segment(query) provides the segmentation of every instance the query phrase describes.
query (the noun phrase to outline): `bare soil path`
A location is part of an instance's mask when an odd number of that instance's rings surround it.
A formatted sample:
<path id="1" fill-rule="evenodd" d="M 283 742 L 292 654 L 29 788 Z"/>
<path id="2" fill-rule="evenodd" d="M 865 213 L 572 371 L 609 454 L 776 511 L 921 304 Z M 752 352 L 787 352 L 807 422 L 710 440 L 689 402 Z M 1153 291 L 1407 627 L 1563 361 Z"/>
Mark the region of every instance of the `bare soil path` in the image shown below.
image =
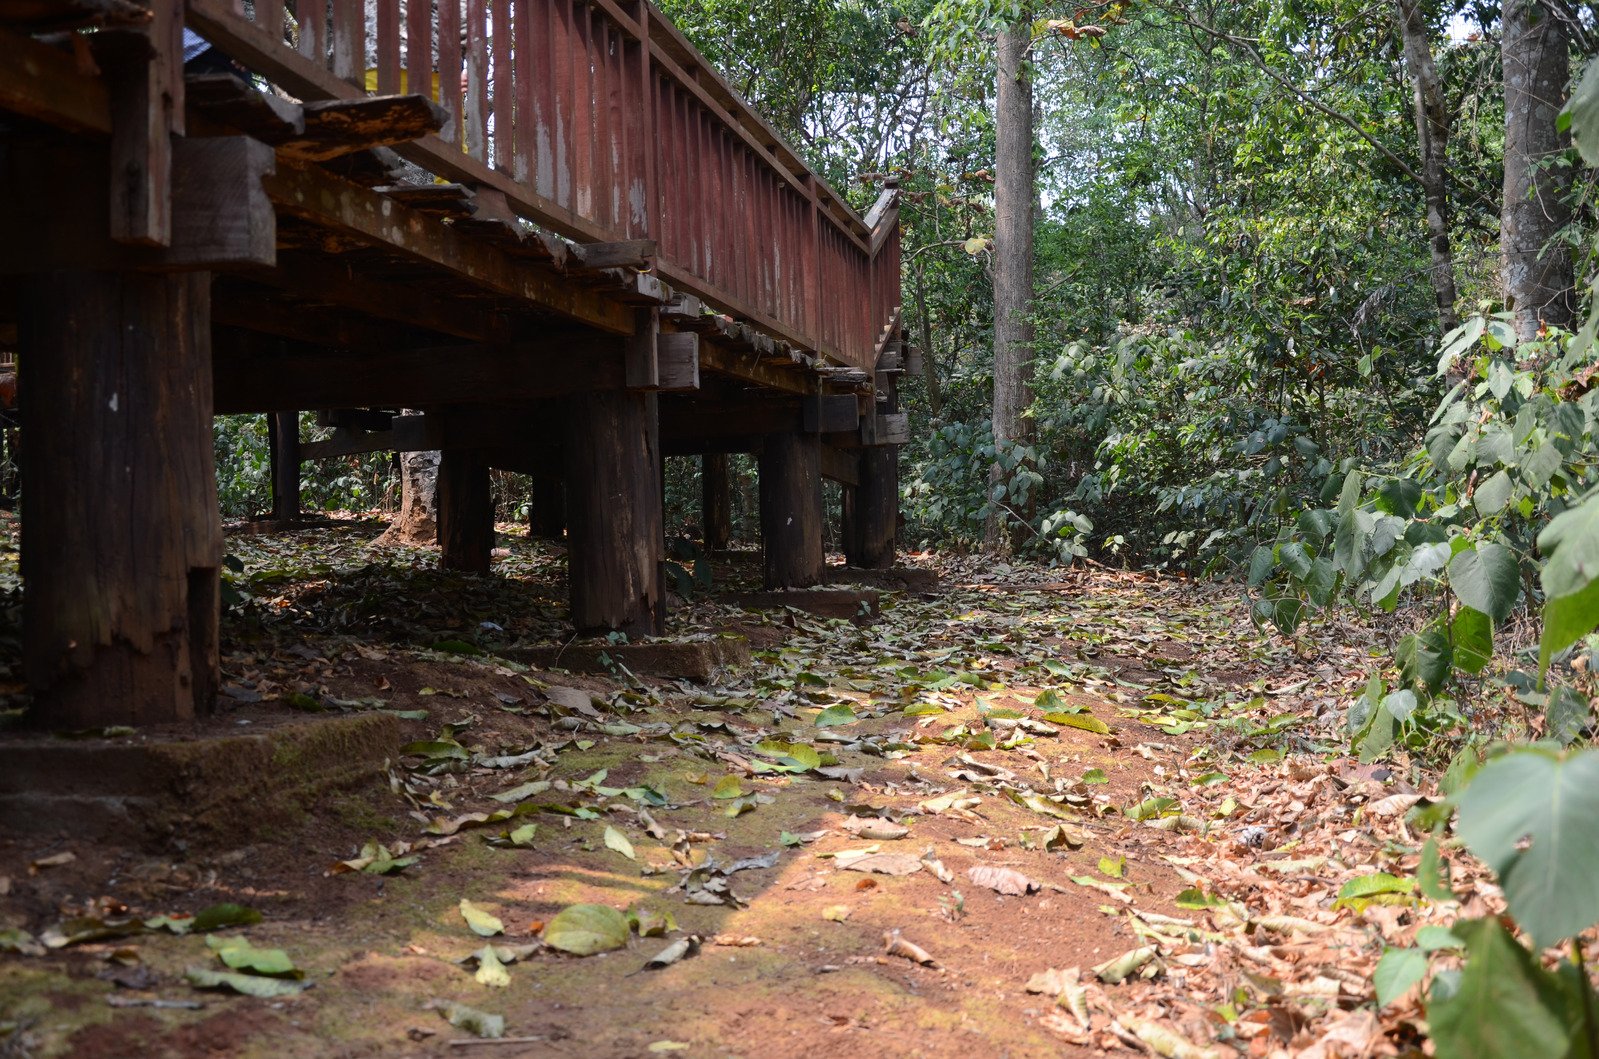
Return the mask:
<path id="1" fill-rule="evenodd" d="M 0 1055 L 149 1056 L 711 1056 L 1396 1055 L 1413 1045 L 1418 1011 L 1407 999 L 1376 1012 L 1369 977 L 1384 944 L 1404 944 L 1433 913 L 1406 894 L 1340 901 L 1348 880 L 1413 869 L 1421 840 L 1404 827 L 1420 776 L 1348 762 L 1328 726 L 1365 673 L 1361 632 L 1326 628 L 1306 655 L 1257 633 L 1235 588 L 1105 571 L 1057 571 L 913 558 L 943 575 L 936 593 L 886 593 L 871 625 L 691 600 L 673 616 L 674 637 L 748 636 L 754 662 L 707 684 L 531 670 L 496 653 L 559 635 L 559 552 L 513 539 L 492 580 L 433 573 L 424 554 L 368 548 L 377 528 L 357 526 L 288 537 L 233 540 L 246 563 L 244 616 L 232 620 L 223 726 L 291 711 L 397 711 L 403 724 L 385 784 L 314 804 L 271 827 L 182 835 L 158 853 L 132 842 L 81 840 L 67 819 L 55 835 L 0 836 Z M 249 906 L 260 922 L 207 932 L 145 921 L 223 904 Z M 257 997 L 194 984 L 231 969 Z M 279 948 L 303 978 L 269 978 L 274 962 L 251 954 Z M 751 565 L 720 563 L 717 588 L 739 588 Z"/>

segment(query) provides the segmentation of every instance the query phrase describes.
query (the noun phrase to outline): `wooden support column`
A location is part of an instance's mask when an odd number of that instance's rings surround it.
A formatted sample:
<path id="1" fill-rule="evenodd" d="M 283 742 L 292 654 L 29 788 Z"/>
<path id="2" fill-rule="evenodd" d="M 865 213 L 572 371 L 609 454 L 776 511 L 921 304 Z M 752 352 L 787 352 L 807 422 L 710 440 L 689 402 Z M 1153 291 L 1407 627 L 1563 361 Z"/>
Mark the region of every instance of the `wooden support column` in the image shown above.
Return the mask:
<path id="1" fill-rule="evenodd" d="M 579 633 L 619 630 L 631 636 L 659 635 L 663 630 L 662 564 L 664 559 L 664 527 L 662 521 L 657 397 L 652 393 L 609 390 L 584 395 L 571 402 L 567 422 L 565 478 L 572 620 Z"/>
<path id="2" fill-rule="evenodd" d="M 529 515 L 529 533 L 534 539 L 559 540 L 565 536 L 566 526 L 565 493 L 563 482 L 557 478 L 534 477 L 531 481 L 531 497 Z"/>
<path id="3" fill-rule="evenodd" d="M 853 567 L 880 569 L 892 568 L 895 558 L 895 540 L 897 531 L 899 490 L 897 446 L 884 445 L 864 448 L 859 453 L 859 480 L 856 486 L 843 488 L 842 542 L 847 564 Z"/>
<path id="4" fill-rule="evenodd" d="M 814 434 L 786 433 L 768 435 L 759 460 L 760 504 L 765 580 L 767 589 L 807 588 L 821 582 L 824 562 L 822 539 L 822 490 L 820 468 L 820 437 Z"/>
<path id="5" fill-rule="evenodd" d="M 268 419 L 271 464 L 272 518 L 284 522 L 295 522 L 301 520 L 301 455 L 299 439 L 299 416 L 297 411 L 271 412 Z"/>
<path id="6" fill-rule="evenodd" d="M 28 509 L 22 528 L 25 665 L 37 723 L 57 729 L 185 721 L 210 711 L 217 686 L 221 532 L 213 459 L 209 273 L 56 272 L 23 281 L 18 359 L 28 397 L 21 410 L 25 435 L 39 440 L 22 453 Z"/>
<path id="7" fill-rule="evenodd" d="M 468 449 L 445 449 L 441 454 L 437 488 L 438 530 L 441 553 L 440 566 L 446 569 L 485 574 L 489 572 L 494 539 L 493 506 L 489 465 L 482 452 Z"/>
<path id="8" fill-rule="evenodd" d="M 731 501 L 728 454 L 722 453 L 707 453 L 702 456 L 702 517 L 704 545 L 707 551 L 727 550 L 731 540 Z"/>

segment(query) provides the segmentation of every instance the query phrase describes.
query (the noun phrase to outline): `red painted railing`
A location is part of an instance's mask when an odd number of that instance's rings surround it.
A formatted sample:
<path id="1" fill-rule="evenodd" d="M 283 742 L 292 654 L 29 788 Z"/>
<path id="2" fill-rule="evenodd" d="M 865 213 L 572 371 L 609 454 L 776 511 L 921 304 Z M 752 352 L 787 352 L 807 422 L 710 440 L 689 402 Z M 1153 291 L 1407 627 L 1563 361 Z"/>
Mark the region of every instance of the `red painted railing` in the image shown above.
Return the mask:
<path id="1" fill-rule="evenodd" d="M 855 367 L 872 370 L 879 339 L 900 305 L 898 210 L 888 201 L 873 211 L 870 227 L 724 81 L 671 23 L 645 0 L 288 0 L 256 0 L 249 15 L 236 0 L 187 0 L 187 23 L 245 64 L 303 99 L 346 98 L 363 93 L 426 92 L 454 116 L 445 131 L 402 147 L 401 154 L 439 176 L 499 190 L 526 219 L 577 241 L 657 240 L 658 271 L 667 282 L 794 344 Z"/>

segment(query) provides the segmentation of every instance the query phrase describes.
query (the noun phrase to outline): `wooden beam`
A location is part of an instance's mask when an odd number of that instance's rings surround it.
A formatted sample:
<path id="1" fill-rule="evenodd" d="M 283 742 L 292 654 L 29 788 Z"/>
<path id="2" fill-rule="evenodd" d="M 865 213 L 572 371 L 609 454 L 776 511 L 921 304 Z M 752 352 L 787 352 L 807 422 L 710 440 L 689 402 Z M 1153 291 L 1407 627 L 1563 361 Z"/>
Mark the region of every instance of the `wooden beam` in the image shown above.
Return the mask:
<path id="1" fill-rule="evenodd" d="M 659 314 L 656 308 L 637 309 L 635 316 L 636 324 L 633 333 L 628 337 L 625 348 L 625 372 L 627 388 L 633 390 L 653 390 L 658 387 L 660 378 L 658 356 Z"/>
<path id="2" fill-rule="evenodd" d="M 820 466 L 821 473 L 824 477 L 847 486 L 855 486 L 859 484 L 860 478 L 859 456 L 857 450 L 843 450 L 825 444 L 821 447 Z"/>
<path id="3" fill-rule="evenodd" d="M 483 287 L 620 335 L 634 333 L 633 310 L 552 274 L 540 271 L 458 233 L 438 219 L 405 207 L 376 192 L 328 176 L 312 168 L 286 162 L 265 182 L 269 197 L 284 213 L 394 249 L 412 258 L 442 267 Z"/>
<path id="4" fill-rule="evenodd" d="M 0 195 L 9 203 L 27 203 L 27 207 L 8 209 L 0 220 L 0 275 L 78 268 L 165 271 L 271 265 L 276 261 L 276 218 L 261 183 L 274 165 L 271 148 L 242 136 L 209 139 L 178 138 L 173 144 L 171 244 L 165 248 L 114 243 L 109 237 L 111 205 L 107 185 L 110 151 L 105 143 L 51 138 L 13 139 L 0 159 Z"/>
<path id="5" fill-rule="evenodd" d="M 563 396 L 622 387 L 621 344 L 596 337 L 525 343 L 480 344 L 447 347 L 338 351 L 272 338 L 234 328 L 219 328 L 216 337 L 216 405 L 218 414 L 271 411 L 288 407 L 329 408 L 362 406 L 425 407 L 458 404 L 471 405 Z"/>
<path id="6" fill-rule="evenodd" d="M 96 56 L 104 64 L 111 89 L 112 130 L 110 150 L 110 239 L 138 246 L 167 247 L 172 241 L 173 193 L 173 137 L 184 132 L 184 85 L 182 73 L 182 0 L 150 0 L 151 21 L 141 29 L 103 31 L 90 37 Z"/>
<path id="7" fill-rule="evenodd" d="M 112 128 L 110 98 L 104 79 L 95 72 L 92 62 L 82 62 L 88 58 L 86 45 L 79 43 L 79 58 L 74 53 L 0 27 L 0 54 L 6 57 L 0 64 L 0 108 L 78 134 L 109 134 Z"/>
<path id="8" fill-rule="evenodd" d="M 702 374 L 707 372 L 726 376 L 745 382 L 794 394 L 814 393 L 818 387 L 815 378 L 789 369 L 776 367 L 751 353 L 742 353 L 712 341 L 702 341 L 699 354 L 699 363 Z"/>
<path id="9" fill-rule="evenodd" d="M 203 124 L 223 128 L 272 145 L 305 135 L 305 114 L 302 106 L 271 93 L 257 90 L 232 73 L 191 75 L 185 76 L 185 98 L 188 114 Z"/>
<path id="10" fill-rule="evenodd" d="M 838 395 L 817 394 L 808 396 L 802 400 L 802 429 L 810 433 L 826 433 L 855 430 L 859 423 L 859 402 L 853 394 Z"/>
<path id="11" fill-rule="evenodd" d="M 804 430 L 799 403 L 791 399 L 746 394 L 732 400 L 708 401 L 662 400 L 660 415 L 660 430 L 663 438 L 695 437 L 706 438 L 798 432 Z"/>
<path id="12" fill-rule="evenodd" d="M 572 245 L 572 256 L 579 267 L 596 270 L 614 268 L 648 269 L 653 264 L 657 251 L 657 242 L 651 238 L 625 241 L 598 243 L 580 243 Z"/>
<path id="13" fill-rule="evenodd" d="M 486 310 L 471 301 L 434 293 L 427 282 L 369 278 L 361 267 L 324 254 L 306 253 L 280 253 L 280 268 L 250 275 L 250 279 L 292 293 L 315 304 L 334 305 L 381 319 L 474 341 L 495 342 L 510 339 L 510 327 L 504 314 Z"/>
<path id="14" fill-rule="evenodd" d="M 658 391 L 664 393 L 694 392 L 700 390 L 699 357 L 699 336 L 690 332 L 678 333 L 661 333 L 657 340 Z"/>
<path id="15" fill-rule="evenodd" d="M 303 134 L 274 144 L 285 157 L 308 161 L 322 161 L 374 147 L 406 143 L 441 129 L 448 119 L 448 111 L 424 95 L 410 94 L 308 102 L 303 105 Z"/>

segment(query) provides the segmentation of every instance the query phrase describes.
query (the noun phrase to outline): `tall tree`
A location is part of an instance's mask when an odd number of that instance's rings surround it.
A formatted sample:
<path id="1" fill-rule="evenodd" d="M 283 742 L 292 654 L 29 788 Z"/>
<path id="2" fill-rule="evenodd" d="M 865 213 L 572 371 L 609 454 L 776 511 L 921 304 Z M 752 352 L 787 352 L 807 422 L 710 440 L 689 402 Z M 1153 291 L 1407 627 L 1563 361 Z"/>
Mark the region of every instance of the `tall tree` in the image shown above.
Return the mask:
<path id="1" fill-rule="evenodd" d="M 1450 235 L 1450 213 L 1447 160 L 1451 121 L 1450 110 L 1434 63 L 1430 41 L 1430 27 L 1420 0 L 1397 0 L 1398 19 L 1404 55 L 1412 86 L 1414 118 L 1421 158 L 1419 174 L 1424 192 L 1431 259 L 1430 277 L 1437 304 L 1441 330 L 1447 332 L 1458 326 L 1456 278 Z"/>
<path id="2" fill-rule="evenodd" d="M 992 426 L 996 450 L 1029 440 L 1031 422 L 1023 415 L 1031 403 L 1034 347 L 1033 307 L 1034 225 L 1037 199 L 1034 157 L 1034 119 L 1030 48 L 1032 40 L 1031 20 L 1024 15 L 997 33 L 997 66 L 994 264 L 994 376 Z M 1009 547 L 1010 520 L 997 513 L 989 517 L 985 540 L 990 550 L 1003 551 Z M 1006 473 L 997 461 L 991 472 L 991 486 L 998 488 Z"/>
<path id="3" fill-rule="evenodd" d="M 1542 324 L 1569 328 L 1574 316 L 1573 272 L 1570 254 L 1551 240 L 1570 223 L 1571 215 L 1566 196 L 1570 180 L 1559 156 L 1569 147 L 1569 137 L 1556 126 L 1569 81 L 1569 36 L 1563 21 L 1544 0 L 1507 0 L 1502 13 L 1501 53 L 1503 69 L 1505 122 L 1503 205 L 1501 220 L 1501 275 L 1506 303 L 1514 312 L 1517 335 L 1522 342 L 1535 337 Z"/>

